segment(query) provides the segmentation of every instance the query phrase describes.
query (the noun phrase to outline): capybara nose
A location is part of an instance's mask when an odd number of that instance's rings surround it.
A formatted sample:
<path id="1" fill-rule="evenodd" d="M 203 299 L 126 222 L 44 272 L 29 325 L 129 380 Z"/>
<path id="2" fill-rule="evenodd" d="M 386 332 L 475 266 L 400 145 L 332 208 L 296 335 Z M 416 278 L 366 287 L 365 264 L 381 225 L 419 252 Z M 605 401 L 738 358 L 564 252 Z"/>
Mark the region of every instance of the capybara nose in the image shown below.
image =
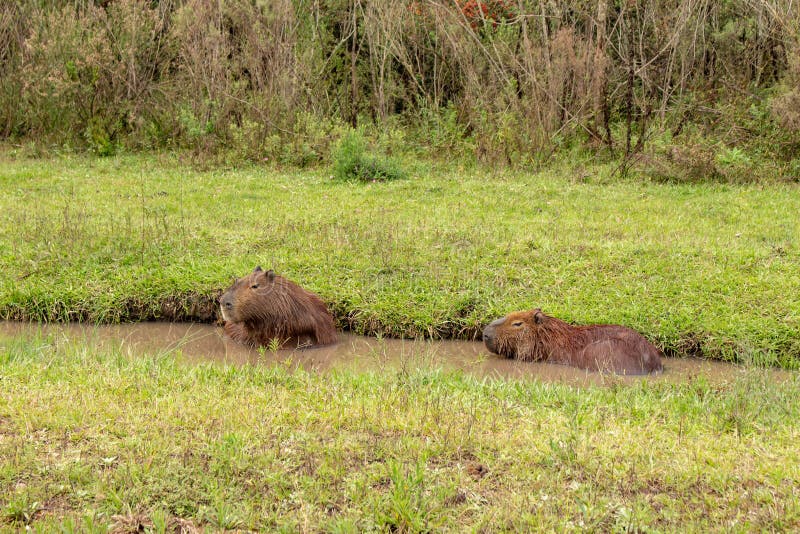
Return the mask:
<path id="1" fill-rule="evenodd" d="M 488 326 L 482 331 L 482 339 L 488 348 L 492 349 L 494 345 L 495 338 L 494 331 L 494 327 Z"/>
<path id="2" fill-rule="evenodd" d="M 224 301 L 223 300 L 222 305 L 225 309 L 230 309 L 234 306 L 233 305 L 231 301 Z"/>
<path id="3" fill-rule="evenodd" d="M 496 330 L 496 326 L 493 322 L 492 324 L 486 326 L 482 333 L 482 338 L 485 345 L 491 352 L 495 352 L 496 346 L 496 336 L 495 338 Z"/>

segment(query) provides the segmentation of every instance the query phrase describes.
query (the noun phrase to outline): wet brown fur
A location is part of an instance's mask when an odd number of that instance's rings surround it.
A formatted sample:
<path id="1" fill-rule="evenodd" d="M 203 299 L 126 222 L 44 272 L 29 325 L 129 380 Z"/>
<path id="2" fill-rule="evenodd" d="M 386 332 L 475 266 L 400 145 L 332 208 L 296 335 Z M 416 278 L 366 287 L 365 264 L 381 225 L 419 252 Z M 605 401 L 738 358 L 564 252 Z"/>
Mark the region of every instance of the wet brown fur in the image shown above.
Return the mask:
<path id="1" fill-rule="evenodd" d="M 291 346 L 326 345 L 336 343 L 337 337 L 333 318 L 325 304 L 317 295 L 274 273 L 257 267 L 253 272 L 237 280 L 219 299 L 223 317 L 225 334 L 235 341 L 250 346 L 269 346 L 276 338 L 281 347 Z"/>
<path id="2" fill-rule="evenodd" d="M 550 317 L 537 310 L 515 312 L 488 325 L 484 330 L 484 342 L 489 350 L 500 355 L 525 361 L 543 361 L 568 365 L 590 370 L 611 371 L 621 374 L 645 374 L 662 370 L 661 358 L 663 353 L 639 333 L 627 327 L 618 325 L 600 325 L 574 326 L 554 317 Z"/>

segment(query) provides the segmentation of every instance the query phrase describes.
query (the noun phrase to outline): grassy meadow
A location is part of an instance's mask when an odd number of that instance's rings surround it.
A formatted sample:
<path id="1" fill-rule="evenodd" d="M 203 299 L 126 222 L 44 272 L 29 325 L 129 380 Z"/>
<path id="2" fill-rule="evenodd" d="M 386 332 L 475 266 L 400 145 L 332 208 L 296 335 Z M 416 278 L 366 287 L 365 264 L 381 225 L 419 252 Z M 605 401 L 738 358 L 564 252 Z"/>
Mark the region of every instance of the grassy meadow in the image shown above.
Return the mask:
<path id="1" fill-rule="evenodd" d="M 611 167 L 571 164 L 536 174 L 411 163 L 408 179 L 385 183 L 351 183 L 332 180 L 330 170 L 288 171 L 251 166 L 238 169 L 199 170 L 177 156 L 126 156 L 98 159 L 71 155 L 27 160 L 6 149 L 0 158 L 0 318 L 17 320 L 110 322 L 164 318 L 213 321 L 216 297 L 232 280 L 259 265 L 271 268 L 320 294 L 333 310 L 340 326 L 357 332 L 395 336 L 474 337 L 487 322 L 514 310 L 537 307 L 572 322 L 619 322 L 640 330 L 669 353 L 798 367 L 800 355 L 800 190 L 796 185 L 660 184 L 610 178 Z"/>
<path id="2" fill-rule="evenodd" d="M 215 320 L 215 297 L 231 280 L 258 265 L 270 267 L 320 294 L 331 306 L 340 327 L 367 334 L 474 338 L 486 322 L 515 309 L 537 307 L 573 322 L 618 322 L 637 328 L 674 356 L 698 355 L 746 363 L 721 384 L 698 376 L 685 383 L 616 382 L 585 388 L 531 381 L 481 379 L 428 366 L 371 372 L 338 371 L 312 373 L 283 366 L 188 365 L 177 352 L 142 354 L 43 336 L 0 339 L 0 531 L 27 528 L 44 532 L 175 532 L 253 530 L 294 532 L 578 530 L 599 531 L 779 531 L 800 529 L 800 379 L 795 371 L 780 379 L 760 365 L 800 366 L 800 190 L 790 185 L 660 184 L 611 178 L 612 168 L 574 163 L 536 174 L 407 162 L 408 179 L 368 184 L 335 181 L 326 169 L 299 171 L 255 167 L 203 170 L 173 155 L 137 155 L 99 159 L 68 155 L 28 160 L 6 149 L 0 159 L 0 318 L 44 321 Z"/>
<path id="3" fill-rule="evenodd" d="M 559 531 L 709 532 L 786 531 L 800 529 L 800 381 L 796 374 L 777 382 L 770 371 L 752 368 L 734 372 L 728 382 L 712 385 L 701 376 L 681 384 L 640 382 L 583 389 L 534 381 L 484 380 L 431 368 L 375 373 L 335 372 L 318 374 L 279 366 L 187 365 L 178 354 L 142 355 L 120 350 L 98 351 L 79 343 L 37 336 L 0 340 L 0 530 L 28 528 L 40 532 L 179 532 L 247 530 L 292 532 Z"/>

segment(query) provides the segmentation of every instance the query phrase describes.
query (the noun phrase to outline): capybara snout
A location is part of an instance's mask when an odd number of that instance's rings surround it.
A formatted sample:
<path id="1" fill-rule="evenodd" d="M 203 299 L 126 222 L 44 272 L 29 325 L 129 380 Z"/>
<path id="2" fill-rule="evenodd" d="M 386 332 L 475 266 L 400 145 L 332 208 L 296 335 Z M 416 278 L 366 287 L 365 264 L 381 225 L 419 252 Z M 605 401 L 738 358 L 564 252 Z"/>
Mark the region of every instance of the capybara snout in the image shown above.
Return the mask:
<path id="1" fill-rule="evenodd" d="M 496 354 L 525 361 L 544 361 L 564 364 L 591 370 L 609 371 L 625 374 L 643 374 L 660 371 L 662 352 L 639 333 L 627 327 L 619 325 L 599 325 L 575 326 L 545 314 L 539 309 L 528 311 L 514 312 L 487 325 L 483 332 L 483 340 L 488 350 Z"/>
<path id="2" fill-rule="evenodd" d="M 233 306 L 233 299 L 230 290 L 221 296 L 219 300 L 221 312 L 224 320 L 231 320 L 231 313 Z"/>
<path id="3" fill-rule="evenodd" d="M 493 353 L 497 353 L 496 339 L 497 329 L 499 327 L 505 322 L 506 318 L 502 318 L 494 321 L 485 327 L 482 333 L 482 338 L 487 348 Z"/>

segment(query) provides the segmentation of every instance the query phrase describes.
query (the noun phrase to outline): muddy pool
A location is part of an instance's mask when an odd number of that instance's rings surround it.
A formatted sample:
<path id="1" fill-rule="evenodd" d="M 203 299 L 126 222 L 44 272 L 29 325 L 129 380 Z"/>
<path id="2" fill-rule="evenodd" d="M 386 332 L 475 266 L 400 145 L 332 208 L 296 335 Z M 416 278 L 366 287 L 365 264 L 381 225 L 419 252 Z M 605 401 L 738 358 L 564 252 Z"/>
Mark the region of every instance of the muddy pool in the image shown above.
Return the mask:
<path id="1" fill-rule="evenodd" d="M 110 325 L 62 324 L 47 324 L 0 322 L 0 338 L 23 336 L 45 336 L 54 343 L 80 343 L 105 349 L 119 349 L 132 355 L 139 353 L 159 354 L 173 353 L 188 363 L 213 361 L 236 365 L 287 365 L 313 371 L 347 369 L 356 371 L 409 370 L 420 368 L 440 368 L 446 370 L 460 370 L 473 376 L 509 379 L 529 379 L 578 385 L 607 384 L 622 381 L 631 383 L 642 380 L 678 382 L 703 377 L 713 383 L 730 381 L 744 371 L 744 367 L 717 361 L 682 358 L 665 358 L 663 373 L 651 376 L 622 377 L 589 372 L 560 365 L 541 363 L 528 363 L 505 359 L 489 353 L 481 342 L 450 340 L 407 340 L 369 337 L 340 333 L 339 343 L 333 346 L 305 349 L 257 350 L 242 346 L 224 338 L 220 327 L 204 324 L 154 322 Z M 770 370 L 777 380 L 789 378 L 793 375 L 790 371 Z"/>

